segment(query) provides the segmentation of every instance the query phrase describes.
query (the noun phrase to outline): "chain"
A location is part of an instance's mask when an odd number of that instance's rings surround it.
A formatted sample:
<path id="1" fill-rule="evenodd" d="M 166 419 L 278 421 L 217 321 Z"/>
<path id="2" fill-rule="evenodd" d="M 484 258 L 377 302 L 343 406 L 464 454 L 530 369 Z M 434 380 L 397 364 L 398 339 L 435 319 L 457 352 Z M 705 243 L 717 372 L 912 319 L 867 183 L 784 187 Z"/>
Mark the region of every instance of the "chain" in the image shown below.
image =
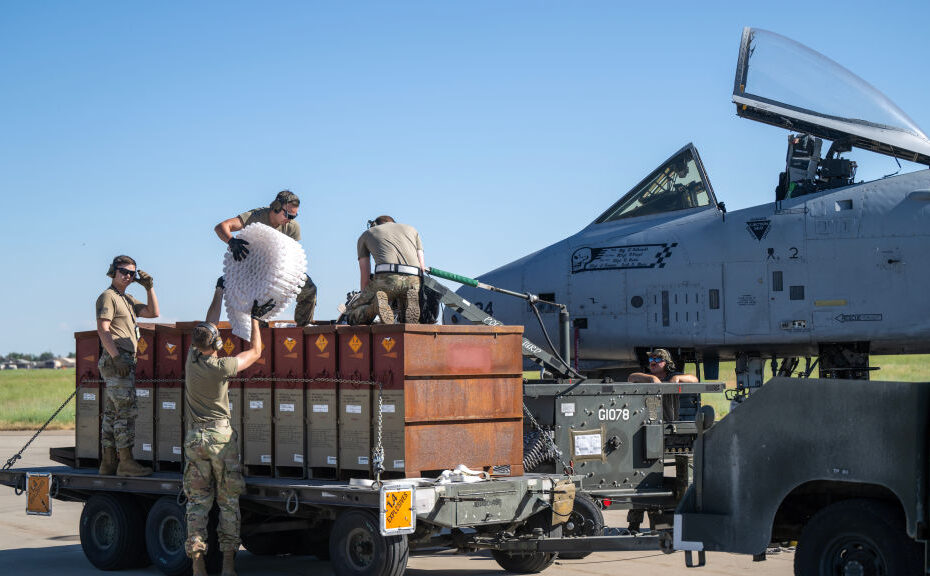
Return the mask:
<path id="1" fill-rule="evenodd" d="M 525 415 L 530 422 L 532 426 L 545 440 L 549 448 L 556 456 L 563 469 L 564 475 L 572 475 L 574 471 L 572 466 L 567 465 L 562 459 L 563 453 L 554 442 L 548 431 L 542 428 L 524 403 L 523 406 L 523 411 Z"/>
<path id="2" fill-rule="evenodd" d="M 48 419 L 35 433 L 30 439 L 15 455 L 8 459 L 2 469 L 5 470 L 12 468 L 17 460 L 21 459 L 23 453 L 38 436 L 52 421 L 76 395 L 77 391 L 76 389 L 69 396 Z"/>

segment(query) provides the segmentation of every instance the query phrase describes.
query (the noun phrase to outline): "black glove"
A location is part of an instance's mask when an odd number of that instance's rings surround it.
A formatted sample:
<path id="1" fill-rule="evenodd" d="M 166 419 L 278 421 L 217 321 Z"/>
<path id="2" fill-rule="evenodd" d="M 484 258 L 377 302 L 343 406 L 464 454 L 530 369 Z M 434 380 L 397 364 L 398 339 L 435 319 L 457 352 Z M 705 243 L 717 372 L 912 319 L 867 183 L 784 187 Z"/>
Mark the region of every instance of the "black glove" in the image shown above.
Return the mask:
<path id="1" fill-rule="evenodd" d="M 264 316 L 268 314 L 275 306 L 274 300 L 270 299 L 266 303 L 259 305 L 257 300 L 253 300 L 253 306 L 251 312 L 251 317 L 259 320 Z"/>
<path id="2" fill-rule="evenodd" d="M 245 247 L 250 243 L 242 239 L 236 238 L 231 238 L 228 243 L 229 248 L 236 262 L 241 261 L 249 254 L 249 249 Z"/>
<path id="3" fill-rule="evenodd" d="M 132 367 L 131 361 L 126 358 L 123 354 L 121 354 L 114 358 L 113 359 L 113 366 L 117 373 L 120 378 L 124 378 L 128 377 L 131 371 Z"/>
<path id="4" fill-rule="evenodd" d="M 225 289 L 225 281 L 224 276 L 220 276 L 217 280 L 216 284 L 216 288 L 221 289 Z"/>

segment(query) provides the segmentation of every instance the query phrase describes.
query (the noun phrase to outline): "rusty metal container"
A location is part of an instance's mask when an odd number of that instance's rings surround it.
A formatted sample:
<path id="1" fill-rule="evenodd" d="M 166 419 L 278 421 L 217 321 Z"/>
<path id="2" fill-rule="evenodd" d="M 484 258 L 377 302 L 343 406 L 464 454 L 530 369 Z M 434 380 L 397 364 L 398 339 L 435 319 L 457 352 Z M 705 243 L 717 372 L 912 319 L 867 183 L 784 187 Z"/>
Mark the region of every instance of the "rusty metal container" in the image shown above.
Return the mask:
<path id="1" fill-rule="evenodd" d="M 183 389 L 184 363 L 186 355 L 183 338 L 184 331 L 173 324 L 157 324 L 155 331 L 155 374 L 158 381 L 155 385 L 155 468 L 160 471 L 176 471 L 181 469 L 184 428 L 183 421 Z"/>
<path id="2" fill-rule="evenodd" d="M 75 454 L 78 467 L 93 467 L 99 465 L 100 449 L 100 426 L 103 384 L 100 380 L 98 364 L 100 356 L 100 345 L 97 331 L 75 332 L 76 367 L 75 376 L 76 382 L 75 439 Z"/>
<path id="3" fill-rule="evenodd" d="M 337 356 L 338 377 L 353 382 L 340 382 L 338 386 L 338 432 L 339 446 L 338 461 L 339 473 L 347 476 L 358 475 L 357 471 L 370 472 L 371 440 L 371 386 L 368 382 L 371 378 L 371 326 L 337 326 L 338 351 Z"/>
<path id="4" fill-rule="evenodd" d="M 304 342 L 304 328 L 289 324 L 275 323 L 272 328 L 272 350 L 274 373 L 273 377 L 274 403 L 274 476 L 279 477 L 303 478 L 306 476 L 305 421 Z"/>
<path id="5" fill-rule="evenodd" d="M 155 338 L 156 324 L 152 323 L 139 323 L 140 337 L 137 344 L 135 382 L 137 405 L 137 417 L 135 423 L 135 443 L 133 447 L 133 457 L 138 461 L 153 462 L 155 458 L 155 358 L 156 342 Z"/>
<path id="6" fill-rule="evenodd" d="M 273 373 L 272 335 L 269 327 L 260 328 L 263 347 L 260 358 L 247 369 L 239 373 L 239 376 L 245 378 L 270 378 Z M 241 340 L 242 349 L 247 349 L 252 346 L 248 341 Z"/>
<path id="7" fill-rule="evenodd" d="M 471 468 L 515 475 L 522 475 L 522 326 L 473 326 L 401 325 L 372 325 L 372 370 L 374 379 L 383 384 L 382 419 L 386 471 L 409 477 L 428 475 L 463 464 Z"/>
<path id="8" fill-rule="evenodd" d="M 335 377 L 337 369 L 337 338 L 335 326 L 312 326 L 304 328 L 304 337 L 305 377 L 309 380 L 306 391 L 307 437 L 307 454 L 308 476 L 316 478 L 335 478 L 338 460 L 338 437 L 337 418 L 338 414 L 337 389 L 335 382 L 325 381 Z"/>

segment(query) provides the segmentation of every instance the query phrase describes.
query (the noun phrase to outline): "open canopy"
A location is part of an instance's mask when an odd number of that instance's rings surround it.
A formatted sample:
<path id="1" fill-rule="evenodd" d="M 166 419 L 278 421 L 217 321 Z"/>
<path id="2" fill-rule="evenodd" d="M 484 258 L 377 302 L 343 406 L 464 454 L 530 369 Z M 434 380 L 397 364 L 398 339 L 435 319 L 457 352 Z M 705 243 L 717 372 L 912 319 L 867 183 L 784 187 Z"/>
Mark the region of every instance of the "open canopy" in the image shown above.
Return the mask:
<path id="1" fill-rule="evenodd" d="M 833 141 L 845 141 L 854 147 L 873 151 L 911 161 L 930 165 L 930 140 L 903 111 L 877 89 L 829 58 L 801 44 L 775 33 L 759 29 L 745 28 L 742 36 L 733 94 L 738 115 Z"/>

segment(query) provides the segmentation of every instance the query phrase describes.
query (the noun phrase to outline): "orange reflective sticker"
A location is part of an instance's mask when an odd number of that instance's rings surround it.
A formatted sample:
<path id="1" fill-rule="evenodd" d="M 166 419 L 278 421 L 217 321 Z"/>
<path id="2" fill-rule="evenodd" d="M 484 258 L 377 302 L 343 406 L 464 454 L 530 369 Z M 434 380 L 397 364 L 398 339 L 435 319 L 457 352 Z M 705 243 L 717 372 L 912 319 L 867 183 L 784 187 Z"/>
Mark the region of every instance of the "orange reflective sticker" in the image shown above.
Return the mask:
<path id="1" fill-rule="evenodd" d="M 348 343 L 353 352 L 358 353 L 358 352 L 362 345 L 362 341 L 358 337 L 357 335 L 353 335 L 353 336 Z"/>
<path id="2" fill-rule="evenodd" d="M 235 347 L 235 346 L 231 338 L 227 338 L 223 346 L 223 350 L 227 353 L 225 354 L 231 354 Z"/>
<path id="3" fill-rule="evenodd" d="M 296 345 L 297 341 L 292 337 L 288 337 L 283 341 L 284 347 L 288 350 L 286 351 L 291 352 Z"/>
<path id="4" fill-rule="evenodd" d="M 384 528 L 387 530 L 397 530 L 411 527 L 413 523 L 412 518 L 412 508 L 411 504 L 412 496 L 412 490 L 409 488 L 399 490 L 385 490 L 385 505 Z"/>
<path id="5" fill-rule="evenodd" d="M 396 341 L 391 337 L 386 337 L 382 339 L 381 345 L 388 353 L 392 350 L 395 345 Z"/>
<path id="6" fill-rule="evenodd" d="M 328 345 L 329 342 L 322 333 L 321 333 L 315 342 L 316 346 L 320 352 L 323 352 Z"/>
<path id="7" fill-rule="evenodd" d="M 144 354 L 148 347 L 148 344 L 144 337 L 140 337 L 137 344 L 137 349 L 140 354 Z"/>

